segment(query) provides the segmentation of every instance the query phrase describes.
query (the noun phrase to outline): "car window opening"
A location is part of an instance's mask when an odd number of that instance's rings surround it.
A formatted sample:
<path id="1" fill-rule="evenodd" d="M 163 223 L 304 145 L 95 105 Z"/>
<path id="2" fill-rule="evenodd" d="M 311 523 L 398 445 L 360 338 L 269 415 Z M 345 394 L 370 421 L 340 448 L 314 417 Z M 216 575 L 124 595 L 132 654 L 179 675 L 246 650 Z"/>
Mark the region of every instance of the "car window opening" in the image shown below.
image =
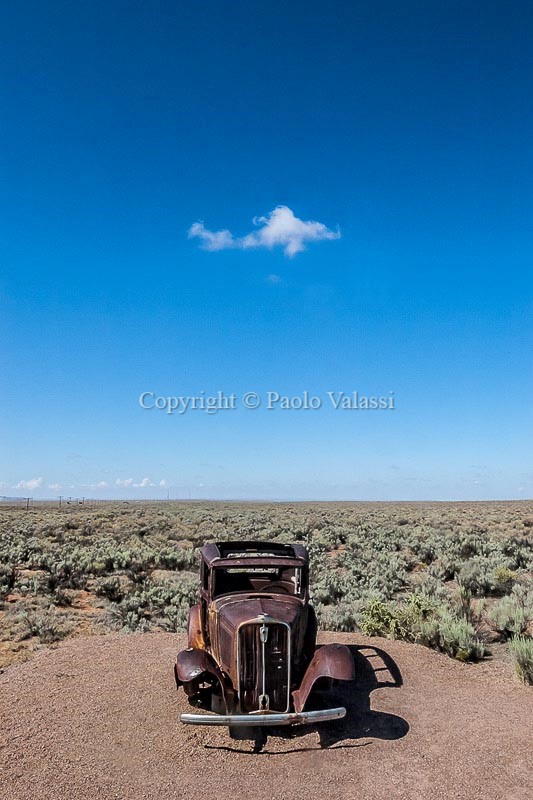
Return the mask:
<path id="1" fill-rule="evenodd" d="M 302 584 L 300 568 L 262 567 L 240 567 L 220 567 L 213 570 L 213 596 L 218 597 L 225 594 L 237 592 L 245 592 L 250 593 L 259 592 L 300 596 Z"/>

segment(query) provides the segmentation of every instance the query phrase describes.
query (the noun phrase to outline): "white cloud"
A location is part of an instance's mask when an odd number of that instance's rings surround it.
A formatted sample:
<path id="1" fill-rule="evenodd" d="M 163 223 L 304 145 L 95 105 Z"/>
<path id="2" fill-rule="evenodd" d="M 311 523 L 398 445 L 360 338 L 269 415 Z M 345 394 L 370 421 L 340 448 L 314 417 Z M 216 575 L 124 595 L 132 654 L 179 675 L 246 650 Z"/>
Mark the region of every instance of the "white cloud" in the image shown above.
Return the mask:
<path id="1" fill-rule="evenodd" d="M 278 285 L 282 282 L 282 278 L 279 275 L 275 274 L 270 274 L 266 276 L 266 281 L 274 285 Z"/>
<path id="2" fill-rule="evenodd" d="M 124 488 L 142 488 L 153 487 L 157 485 L 152 482 L 150 478 L 144 477 L 141 481 L 135 482 L 133 478 L 123 479 L 116 479 L 115 485 Z M 103 481 L 97 485 L 101 488 L 106 488 L 108 484 Z"/>
<path id="3" fill-rule="evenodd" d="M 235 241 L 230 231 L 225 229 L 219 231 L 213 232 L 205 228 L 203 222 L 196 222 L 189 228 L 188 235 L 189 238 L 200 238 L 202 241 L 202 246 L 204 250 L 214 251 L 231 248 L 236 246 Z"/>
<path id="4" fill-rule="evenodd" d="M 62 486 L 58 483 L 53 483 L 48 485 L 48 489 L 54 490 L 58 490 L 62 488 Z"/>
<path id="5" fill-rule="evenodd" d="M 127 478 L 129 479 L 120 480 L 122 479 L 116 479 L 115 483 L 117 486 L 124 487 L 124 488 L 132 486 L 134 482 L 132 478 Z"/>
<path id="6" fill-rule="evenodd" d="M 40 478 L 35 478 L 27 480 L 22 480 L 18 482 L 14 488 L 17 489 L 23 489 L 34 490 L 42 487 L 43 481 L 43 477 L 38 477 Z"/>
<path id="7" fill-rule="evenodd" d="M 160 479 L 159 486 L 162 488 L 164 488 L 168 486 L 168 482 L 166 479 L 162 479 L 161 481 Z"/>
<path id="8" fill-rule="evenodd" d="M 155 484 L 151 482 L 150 478 L 145 477 L 138 483 L 134 483 L 133 486 L 137 488 L 143 488 L 155 486 Z"/>
<path id="9" fill-rule="evenodd" d="M 283 247 L 285 254 L 290 257 L 306 249 L 306 244 L 310 242 L 339 239 L 341 234 L 339 230 L 335 231 L 330 230 L 322 223 L 315 221 L 304 221 L 295 216 L 292 210 L 286 206 L 280 205 L 271 211 L 268 215 L 254 218 L 253 222 L 258 229 L 242 237 L 234 237 L 229 230 L 211 231 L 205 227 L 204 222 L 195 222 L 188 231 L 189 238 L 199 238 L 203 249 L 210 251 L 216 251 L 226 249 L 246 249 L 263 247 L 269 249 L 278 246 Z"/>
<path id="10" fill-rule="evenodd" d="M 105 481 L 103 480 L 99 482 L 98 483 L 96 488 L 101 488 L 103 489 L 108 488 L 109 484 Z"/>

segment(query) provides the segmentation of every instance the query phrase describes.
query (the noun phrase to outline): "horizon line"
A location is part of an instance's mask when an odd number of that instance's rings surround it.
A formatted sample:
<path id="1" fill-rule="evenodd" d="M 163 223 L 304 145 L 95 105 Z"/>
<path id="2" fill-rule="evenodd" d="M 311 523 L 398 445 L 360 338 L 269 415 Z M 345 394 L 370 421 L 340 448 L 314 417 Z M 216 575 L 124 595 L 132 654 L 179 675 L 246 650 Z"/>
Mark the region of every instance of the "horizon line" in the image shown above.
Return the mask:
<path id="1" fill-rule="evenodd" d="M 135 497 L 127 498 L 121 497 L 105 498 L 63 495 L 60 505 L 82 505 L 95 502 L 102 503 L 157 502 L 164 503 L 174 502 L 187 503 L 199 503 L 204 502 L 225 503 L 366 503 L 371 504 L 386 503 L 390 504 L 399 503 L 499 503 L 522 502 L 533 502 L 533 497 L 492 498 L 460 499 L 454 498 L 436 499 L 362 499 L 344 498 L 340 499 L 302 498 L 267 498 L 263 497 L 249 498 L 241 498 L 235 497 L 229 498 L 213 497 L 205 498 L 197 497 L 179 498 Z M 0 506 L 6 504 L 17 502 L 29 501 L 33 503 L 58 503 L 60 497 L 0 496 Z M 69 496 L 70 500 L 62 499 Z"/>

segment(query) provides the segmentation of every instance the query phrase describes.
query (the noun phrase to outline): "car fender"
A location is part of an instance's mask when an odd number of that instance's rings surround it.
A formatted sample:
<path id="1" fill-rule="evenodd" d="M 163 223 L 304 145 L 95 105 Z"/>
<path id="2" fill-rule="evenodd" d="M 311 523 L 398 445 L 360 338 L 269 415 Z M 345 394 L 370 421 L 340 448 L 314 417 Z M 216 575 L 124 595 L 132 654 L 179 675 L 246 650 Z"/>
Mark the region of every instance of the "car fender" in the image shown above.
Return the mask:
<path id="1" fill-rule="evenodd" d="M 231 704 L 231 687 L 228 686 L 220 669 L 213 658 L 206 650 L 199 648 L 189 648 L 179 652 L 176 661 L 174 670 L 177 687 L 182 686 L 186 689 L 193 684 L 198 684 L 205 680 L 214 678 L 218 682 L 225 704 L 228 709 Z"/>
<path id="2" fill-rule="evenodd" d="M 355 676 L 354 662 L 348 646 L 341 644 L 328 644 L 320 647 L 316 651 L 304 675 L 299 689 L 292 693 L 295 709 L 298 713 L 302 711 L 315 683 L 319 678 L 326 677 L 337 680 L 351 681 Z"/>

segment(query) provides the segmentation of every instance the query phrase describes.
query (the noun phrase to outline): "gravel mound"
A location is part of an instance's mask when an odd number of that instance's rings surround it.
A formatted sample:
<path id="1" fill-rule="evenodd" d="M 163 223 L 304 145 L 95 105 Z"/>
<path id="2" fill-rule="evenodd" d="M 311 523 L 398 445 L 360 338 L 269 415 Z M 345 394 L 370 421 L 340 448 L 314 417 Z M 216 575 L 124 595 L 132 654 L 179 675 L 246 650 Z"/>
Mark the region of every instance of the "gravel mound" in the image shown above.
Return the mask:
<path id="1" fill-rule="evenodd" d="M 533 797 L 533 690 L 519 685 L 509 665 L 498 663 L 463 665 L 419 646 L 350 634 L 322 634 L 321 641 L 341 641 L 351 646 L 359 679 L 340 698 L 349 709 L 346 720 L 307 730 L 270 735 L 262 752 L 253 754 L 253 742 L 232 740 L 225 728 L 198 728 L 179 724 L 178 713 L 190 708 L 183 693 L 176 693 L 172 672 L 173 656 L 184 644 L 184 636 L 159 634 L 115 635 L 70 640 L 53 650 L 41 650 L 32 661 L 10 667 L 0 677 L 0 797 L 4 800 L 129 800 L 177 798 L 295 800 L 314 798 L 367 798 L 389 800 L 400 798 L 450 798 L 524 800 Z"/>

